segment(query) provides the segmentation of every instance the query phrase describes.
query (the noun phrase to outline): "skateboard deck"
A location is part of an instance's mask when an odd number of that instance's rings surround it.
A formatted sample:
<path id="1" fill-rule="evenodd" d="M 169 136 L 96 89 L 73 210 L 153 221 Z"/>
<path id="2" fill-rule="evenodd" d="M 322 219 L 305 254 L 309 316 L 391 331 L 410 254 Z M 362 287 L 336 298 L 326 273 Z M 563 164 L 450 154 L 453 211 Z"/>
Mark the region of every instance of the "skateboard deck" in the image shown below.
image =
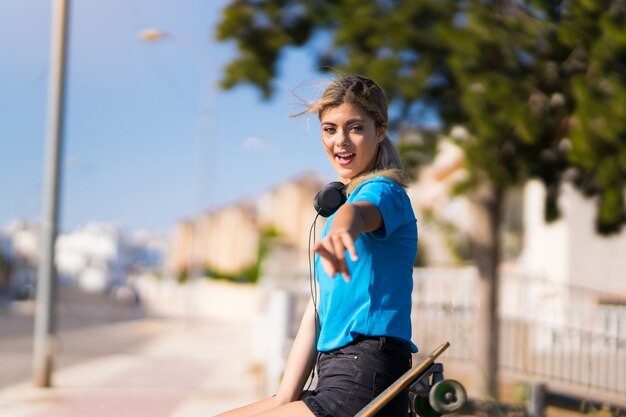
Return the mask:
<path id="1" fill-rule="evenodd" d="M 427 371 L 439 356 L 450 346 L 450 342 L 445 342 L 438 347 L 420 363 L 413 367 L 396 380 L 396 381 L 383 391 L 361 410 L 355 417 L 372 417 L 379 411 L 398 394 Z"/>

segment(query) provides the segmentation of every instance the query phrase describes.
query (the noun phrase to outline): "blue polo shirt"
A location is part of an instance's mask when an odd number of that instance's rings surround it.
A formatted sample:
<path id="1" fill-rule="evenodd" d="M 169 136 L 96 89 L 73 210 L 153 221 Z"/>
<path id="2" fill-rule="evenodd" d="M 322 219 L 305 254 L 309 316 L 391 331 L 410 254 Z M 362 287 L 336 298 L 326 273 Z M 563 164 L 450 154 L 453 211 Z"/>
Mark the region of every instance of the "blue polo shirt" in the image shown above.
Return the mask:
<path id="1" fill-rule="evenodd" d="M 385 177 L 377 177 L 360 184 L 350 195 L 345 204 L 363 201 L 370 202 L 378 208 L 382 216 L 383 226 L 374 232 L 362 233 L 355 242 L 358 258 L 356 262 L 351 261 L 346 251 L 346 257 L 351 276 L 351 282 L 345 282 L 341 276 L 331 277 L 325 274 L 318 255 L 315 260 L 316 274 L 320 290 L 319 306 L 320 330 L 317 346 L 318 351 L 328 351 L 342 347 L 356 339 L 359 335 L 396 337 L 408 341 L 415 353 L 418 349 L 411 341 L 411 315 L 413 279 L 413 266 L 417 248 L 417 232 L 416 219 L 409 199 L 403 188 Z M 334 220 L 334 215 L 329 218 L 321 236 L 326 236 Z"/>

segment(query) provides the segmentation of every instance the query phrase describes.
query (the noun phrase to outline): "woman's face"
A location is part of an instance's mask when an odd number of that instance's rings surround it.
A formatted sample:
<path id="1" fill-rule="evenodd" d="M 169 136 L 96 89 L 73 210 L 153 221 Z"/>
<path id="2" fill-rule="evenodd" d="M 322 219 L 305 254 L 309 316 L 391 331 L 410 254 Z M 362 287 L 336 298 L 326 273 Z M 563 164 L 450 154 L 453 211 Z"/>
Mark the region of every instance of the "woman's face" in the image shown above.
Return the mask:
<path id="1" fill-rule="evenodd" d="M 346 184 L 353 178 L 366 171 L 372 167 L 377 153 L 378 144 L 384 140 L 386 132 L 384 128 L 377 128 L 372 117 L 358 106 L 350 103 L 344 103 L 338 106 L 326 109 L 321 116 L 322 142 L 325 150 L 331 162 L 341 181 Z"/>

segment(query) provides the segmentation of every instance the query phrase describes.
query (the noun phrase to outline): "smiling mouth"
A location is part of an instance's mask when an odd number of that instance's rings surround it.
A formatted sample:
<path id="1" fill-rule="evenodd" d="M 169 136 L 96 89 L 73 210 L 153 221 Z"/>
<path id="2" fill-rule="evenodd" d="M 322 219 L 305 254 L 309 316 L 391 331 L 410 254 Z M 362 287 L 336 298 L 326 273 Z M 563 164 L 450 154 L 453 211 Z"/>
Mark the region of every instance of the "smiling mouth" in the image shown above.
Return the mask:
<path id="1" fill-rule="evenodd" d="M 344 166 L 349 164 L 354 158 L 356 154 L 352 153 L 344 152 L 342 153 L 337 153 L 335 154 L 335 158 L 337 161 L 339 165 Z"/>

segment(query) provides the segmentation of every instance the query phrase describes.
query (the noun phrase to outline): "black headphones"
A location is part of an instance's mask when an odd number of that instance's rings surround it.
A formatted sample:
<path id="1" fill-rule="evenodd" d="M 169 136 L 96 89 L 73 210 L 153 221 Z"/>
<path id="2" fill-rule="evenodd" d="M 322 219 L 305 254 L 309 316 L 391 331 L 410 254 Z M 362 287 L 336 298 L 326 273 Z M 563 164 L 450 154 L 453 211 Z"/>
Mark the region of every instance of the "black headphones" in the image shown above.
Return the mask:
<path id="1" fill-rule="evenodd" d="M 339 208 L 342 205 L 346 202 L 347 198 L 345 190 L 346 185 L 340 182 L 336 181 L 324 186 L 316 195 L 314 199 L 314 207 L 317 213 L 318 213 L 323 217 L 328 217 L 335 213 Z"/>

